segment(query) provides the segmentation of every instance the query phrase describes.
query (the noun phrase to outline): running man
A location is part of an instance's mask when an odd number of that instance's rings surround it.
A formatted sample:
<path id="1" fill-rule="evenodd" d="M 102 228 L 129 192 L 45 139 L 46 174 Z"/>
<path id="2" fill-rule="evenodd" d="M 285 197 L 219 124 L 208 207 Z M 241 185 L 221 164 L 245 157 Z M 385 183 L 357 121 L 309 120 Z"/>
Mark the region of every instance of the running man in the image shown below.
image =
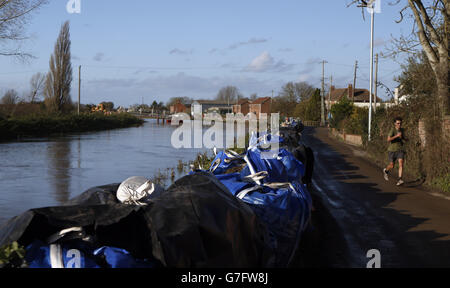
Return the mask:
<path id="1" fill-rule="evenodd" d="M 396 159 L 398 159 L 399 167 L 398 174 L 399 178 L 396 185 L 399 186 L 403 184 L 404 182 L 402 178 L 405 153 L 403 145 L 406 140 L 407 140 L 404 136 L 404 129 L 400 126 L 402 126 L 402 118 L 396 117 L 394 121 L 394 126 L 389 132 L 387 140 L 389 143 L 388 150 L 389 164 L 383 171 L 384 178 L 387 182 L 389 179 L 389 174 L 390 170 L 394 168 Z"/>

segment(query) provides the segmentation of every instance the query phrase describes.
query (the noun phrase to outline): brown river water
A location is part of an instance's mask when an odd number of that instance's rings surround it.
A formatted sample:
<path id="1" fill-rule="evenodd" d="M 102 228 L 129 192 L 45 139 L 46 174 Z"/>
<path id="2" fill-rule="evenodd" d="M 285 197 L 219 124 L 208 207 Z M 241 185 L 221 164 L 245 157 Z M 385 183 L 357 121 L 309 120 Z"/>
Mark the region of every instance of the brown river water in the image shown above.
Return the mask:
<path id="1" fill-rule="evenodd" d="M 198 153 L 208 149 L 175 149 L 171 144 L 171 136 L 175 126 L 157 124 L 155 120 L 147 120 L 144 125 L 137 127 L 89 133 L 73 134 L 55 137 L 27 139 L 19 142 L 0 143 L 0 224 L 13 217 L 29 209 L 34 208 L 62 205 L 68 200 L 92 187 L 113 183 L 119 183 L 132 176 L 144 176 L 150 179 L 159 172 L 169 171 L 166 168 L 175 168 L 176 179 L 188 172 L 179 173 L 176 168 L 179 161 L 187 162 L 194 159 Z"/>

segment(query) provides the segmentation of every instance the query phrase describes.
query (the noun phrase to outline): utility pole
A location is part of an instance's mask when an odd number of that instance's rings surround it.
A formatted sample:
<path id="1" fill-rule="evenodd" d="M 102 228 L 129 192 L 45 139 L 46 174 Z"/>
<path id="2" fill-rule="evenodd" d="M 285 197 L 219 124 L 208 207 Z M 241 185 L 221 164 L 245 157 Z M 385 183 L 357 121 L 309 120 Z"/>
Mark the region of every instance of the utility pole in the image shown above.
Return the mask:
<path id="1" fill-rule="evenodd" d="M 374 112 L 376 112 L 377 104 L 377 95 L 378 77 L 378 54 L 376 54 L 375 59 L 375 79 L 374 96 L 374 104 L 375 102 L 374 108 Z"/>
<path id="2" fill-rule="evenodd" d="M 373 5 L 374 0 L 370 2 L 371 22 L 371 32 L 370 53 L 370 90 L 369 99 L 370 99 L 368 127 L 368 140 L 370 143 L 371 139 L 371 131 L 372 111 L 372 103 L 373 83 L 373 57 L 374 37 L 374 25 L 375 11 Z"/>
<path id="3" fill-rule="evenodd" d="M 324 59 L 322 62 L 322 81 L 321 106 L 321 126 L 325 126 L 325 109 L 324 105 L 325 89 L 325 85 L 324 80 L 325 82 L 325 75 L 324 77 L 325 71 L 324 66 L 325 68 L 325 63 L 327 63 Z"/>
<path id="4" fill-rule="evenodd" d="M 331 94 L 332 90 L 331 88 L 333 83 L 332 76 L 331 74 L 330 79 L 330 86 L 328 103 L 327 107 L 328 113 L 330 113 L 331 107 Z"/>
<path id="5" fill-rule="evenodd" d="M 354 98 L 356 86 L 357 69 L 358 67 L 358 62 L 357 60 L 355 61 L 354 74 L 353 88 L 352 95 L 352 102 L 354 102 Z"/>
<path id="6" fill-rule="evenodd" d="M 81 91 L 80 93 L 81 87 L 81 65 L 79 65 L 79 75 L 78 92 L 78 101 L 77 110 L 79 116 L 80 114 L 80 97 Z"/>

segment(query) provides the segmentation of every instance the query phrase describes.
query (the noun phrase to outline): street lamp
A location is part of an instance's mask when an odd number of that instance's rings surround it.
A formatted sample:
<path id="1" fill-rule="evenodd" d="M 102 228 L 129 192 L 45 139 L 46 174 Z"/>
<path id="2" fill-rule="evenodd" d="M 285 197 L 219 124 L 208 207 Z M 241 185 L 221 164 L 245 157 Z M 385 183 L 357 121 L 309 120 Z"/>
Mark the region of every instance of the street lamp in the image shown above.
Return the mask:
<path id="1" fill-rule="evenodd" d="M 357 6 L 367 8 L 369 12 L 371 15 L 371 33 L 370 38 L 371 36 L 370 45 L 370 70 L 369 101 L 369 110 L 368 131 L 368 141 L 371 141 L 371 130 L 372 108 L 372 104 L 373 82 L 373 58 L 374 36 L 374 21 L 375 11 L 374 7 L 375 3 L 378 0 L 371 0 L 367 1 L 360 1 L 363 3 Z M 356 89 L 356 87 L 353 88 Z"/>

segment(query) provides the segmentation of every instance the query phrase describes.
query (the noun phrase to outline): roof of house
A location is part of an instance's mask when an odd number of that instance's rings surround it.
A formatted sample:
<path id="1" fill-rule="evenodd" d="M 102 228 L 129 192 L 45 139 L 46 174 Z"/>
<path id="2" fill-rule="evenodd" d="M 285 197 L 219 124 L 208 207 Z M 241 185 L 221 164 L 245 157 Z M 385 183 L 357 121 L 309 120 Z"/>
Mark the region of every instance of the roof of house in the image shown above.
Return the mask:
<path id="1" fill-rule="evenodd" d="M 178 106 L 183 105 L 181 106 L 186 107 L 186 105 L 180 102 L 177 102 L 173 104 L 170 106 L 175 106 L 176 105 Z"/>
<path id="2" fill-rule="evenodd" d="M 251 102 L 251 104 L 262 104 L 266 102 L 267 101 L 271 100 L 271 97 L 261 97 L 263 98 L 258 98 Z"/>
<path id="3" fill-rule="evenodd" d="M 251 103 L 251 101 L 249 99 L 245 98 L 241 99 L 239 99 L 237 105 L 242 105 L 247 103 Z"/>
<path id="4" fill-rule="evenodd" d="M 360 89 L 356 88 L 355 90 L 354 88 L 354 101 L 357 102 L 370 102 L 369 96 L 370 94 L 368 90 L 366 89 Z M 342 97 L 347 96 L 348 94 L 348 88 L 338 88 L 340 89 L 335 89 L 331 91 L 331 101 L 338 101 L 342 99 Z M 383 102 L 381 101 L 383 100 L 378 97 L 377 98 L 377 102 Z M 351 100 L 351 94 L 350 96 L 349 94 L 350 98 Z"/>
<path id="5" fill-rule="evenodd" d="M 196 100 L 193 103 L 193 105 L 196 101 L 198 104 L 202 104 L 217 105 L 228 105 L 227 101 L 215 100 Z"/>

